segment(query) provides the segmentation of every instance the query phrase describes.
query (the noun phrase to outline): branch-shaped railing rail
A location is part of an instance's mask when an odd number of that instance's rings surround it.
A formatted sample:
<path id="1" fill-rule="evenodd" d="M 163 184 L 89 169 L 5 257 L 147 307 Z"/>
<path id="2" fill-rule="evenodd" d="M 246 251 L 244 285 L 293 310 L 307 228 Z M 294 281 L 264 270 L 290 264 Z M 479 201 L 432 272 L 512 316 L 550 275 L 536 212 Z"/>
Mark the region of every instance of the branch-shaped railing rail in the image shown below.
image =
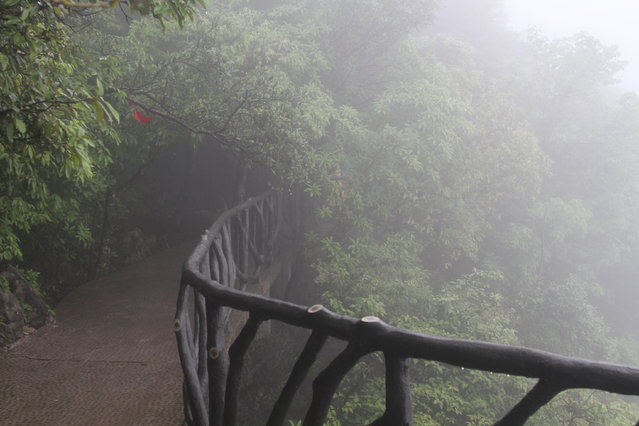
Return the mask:
<path id="1" fill-rule="evenodd" d="M 184 266 L 175 322 L 179 351 L 184 375 L 184 411 L 186 423 L 190 425 L 230 426 L 235 424 L 238 400 L 239 382 L 244 356 L 263 321 L 276 320 L 312 331 L 266 421 L 267 426 L 282 425 L 293 399 L 328 337 L 336 338 L 348 342 L 347 346 L 313 381 L 313 395 L 304 420 L 304 426 L 322 425 L 326 418 L 331 401 L 342 379 L 364 355 L 378 351 L 384 354 L 386 374 L 386 410 L 372 425 L 411 425 L 412 413 L 409 379 L 407 373 L 408 359 L 413 358 L 441 362 L 456 366 L 538 379 L 537 384 L 496 425 L 520 425 L 563 390 L 579 388 L 595 389 L 626 395 L 639 395 L 639 369 L 633 367 L 566 357 L 538 350 L 483 342 L 430 336 L 391 326 L 372 316 L 359 319 L 336 314 L 319 305 L 307 307 L 243 291 L 248 281 L 259 279 L 260 273 L 271 263 L 282 222 L 282 213 L 276 195 L 270 194 L 252 199 L 224 213 L 205 234 Z M 240 333 L 233 339 L 230 328 L 230 309 L 248 312 L 249 316 Z M 189 307 L 188 299 L 189 289 L 193 290 L 193 306 Z"/>

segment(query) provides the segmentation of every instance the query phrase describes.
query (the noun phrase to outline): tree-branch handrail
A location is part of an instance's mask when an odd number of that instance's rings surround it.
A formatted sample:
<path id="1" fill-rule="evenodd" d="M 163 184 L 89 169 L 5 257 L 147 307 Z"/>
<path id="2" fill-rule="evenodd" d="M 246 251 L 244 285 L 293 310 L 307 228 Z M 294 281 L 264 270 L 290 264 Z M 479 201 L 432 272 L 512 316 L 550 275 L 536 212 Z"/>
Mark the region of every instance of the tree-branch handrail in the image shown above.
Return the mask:
<path id="1" fill-rule="evenodd" d="M 264 194 L 248 200 L 222 214 L 204 235 L 184 266 L 176 323 L 186 318 L 184 300 L 186 288 L 191 288 L 205 299 L 209 310 L 229 308 L 249 313 L 250 339 L 241 338 L 242 354 L 250 343 L 260 322 L 272 319 L 313 331 L 307 346 L 313 342 L 319 346 L 313 355 L 300 355 L 302 362 L 310 364 L 328 336 L 348 342 L 348 346 L 314 382 L 314 397 L 304 425 L 321 425 L 328 409 L 325 395 L 317 396 L 328 390 L 329 403 L 342 376 L 365 354 L 380 351 L 384 353 L 387 365 L 387 381 L 405 380 L 405 360 L 410 358 L 441 362 L 465 368 L 539 379 L 537 384 L 507 415 L 495 424 L 501 425 L 523 424 L 528 418 L 560 392 L 568 389 L 587 388 L 628 395 L 639 395 L 639 368 L 629 366 L 569 357 L 535 349 L 462 339 L 441 337 L 418 333 L 387 324 L 375 317 L 355 318 L 334 313 L 319 304 L 308 307 L 233 288 L 233 283 L 222 283 L 212 278 L 203 265 L 209 262 L 211 248 L 219 234 L 230 231 L 229 223 L 233 218 L 250 217 L 250 209 L 259 206 L 261 230 L 256 229 L 256 224 L 243 223 L 239 234 L 246 239 L 253 229 L 255 235 L 262 234 L 262 238 L 274 240 L 276 235 L 266 235 L 274 230 L 269 228 L 262 209 L 275 205 L 272 194 Z M 201 336 L 184 337 L 185 329 L 178 330 L 178 340 L 185 377 L 185 410 L 188 424 L 205 425 L 228 425 L 222 420 L 222 413 L 212 414 L 213 410 L 223 410 L 223 404 L 206 401 L 206 389 L 196 390 L 194 384 L 204 382 L 195 378 L 193 360 L 185 359 L 189 339 L 202 342 Z M 391 416 L 410 417 L 410 406 L 407 413 L 388 406 L 409 405 L 410 395 L 394 396 L 395 400 L 389 402 L 387 394 L 387 412 L 373 424 L 396 424 Z M 281 424 L 292 395 L 286 386 L 280 399 L 285 399 L 284 406 L 275 406 L 268 425 Z M 225 379 L 229 368 L 227 360 L 218 364 L 226 369 L 222 377 L 212 377 L 209 369 L 209 381 Z M 216 342 L 215 350 L 224 353 L 226 348 L 219 345 L 220 333 L 218 329 L 216 339 L 209 336 L 208 342 Z M 233 370 L 233 378 L 227 386 L 237 390 L 237 371 Z M 408 393 L 408 386 L 395 385 L 394 388 Z M 250 272 L 238 271 L 239 277 Z M 301 375 L 305 375 L 308 369 L 307 365 Z M 216 324 L 223 329 L 227 324 Z M 224 391 L 218 389 L 217 393 L 223 395 Z M 324 386 L 322 391 L 315 389 Z M 309 362 L 303 360 L 310 356 Z"/>

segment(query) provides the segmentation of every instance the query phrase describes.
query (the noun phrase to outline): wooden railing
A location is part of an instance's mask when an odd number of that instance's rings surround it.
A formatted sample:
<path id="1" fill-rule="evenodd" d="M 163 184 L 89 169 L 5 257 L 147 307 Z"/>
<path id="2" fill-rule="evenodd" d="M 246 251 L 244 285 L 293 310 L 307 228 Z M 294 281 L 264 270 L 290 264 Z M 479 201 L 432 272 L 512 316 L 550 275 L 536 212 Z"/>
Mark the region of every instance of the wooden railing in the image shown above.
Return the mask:
<path id="1" fill-rule="evenodd" d="M 328 337 L 347 341 L 347 346 L 314 378 L 312 399 L 304 419 L 304 426 L 323 425 L 333 397 L 342 379 L 364 355 L 378 351 L 384 354 L 386 375 L 386 410 L 372 425 L 412 425 L 412 408 L 407 368 L 409 358 L 437 361 L 456 366 L 538 379 L 537 384 L 495 425 L 520 425 L 563 390 L 578 388 L 597 389 L 625 395 L 639 395 L 639 368 L 567 357 L 533 349 L 420 334 L 388 325 L 373 315 L 358 319 L 333 313 L 321 305 L 307 307 L 244 291 L 248 283 L 259 280 L 278 252 L 278 241 L 283 215 L 277 195 L 270 193 L 250 200 L 224 213 L 207 231 L 184 266 L 174 327 L 184 376 L 184 421 L 190 425 L 232 426 L 236 424 L 240 377 L 244 356 L 263 321 L 275 320 L 310 330 L 310 335 L 277 399 L 266 422 L 267 426 L 283 425 L 292 401 Z M 232 330 L 232 311 L 248 312 L 248 320 L 242 321 L 239 333 Z"/>

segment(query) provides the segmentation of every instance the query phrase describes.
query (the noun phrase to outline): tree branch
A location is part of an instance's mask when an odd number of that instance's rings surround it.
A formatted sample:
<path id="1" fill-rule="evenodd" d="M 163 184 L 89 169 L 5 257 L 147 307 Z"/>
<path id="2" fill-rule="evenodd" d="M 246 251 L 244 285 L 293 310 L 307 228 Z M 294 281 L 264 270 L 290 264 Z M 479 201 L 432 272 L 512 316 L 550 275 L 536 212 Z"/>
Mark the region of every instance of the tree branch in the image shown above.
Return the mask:
<path id="1" fill-rule="evenodd" d="M 192 126 L 182 119 L 171 114 L 157 110 L 139 101 L 127 96 L 127 99 L 134 103 L 143 109 L 156 115 L 173 122 L 195 134 L 208 136 L 213 138 L 217 142 L 225 146 L 233 147 L 230 141 L 219 134 L 219 132 L 206 129 L 199 129 Z"/>
<path id="2" fill-rule="evenodd" d="M 72 8 L 105 8 L 118 6 L 121 0 L 110 0 L 100 1 L 93 3 L 88 3 L 78 2 L 66 0 L 52 0 L 52 3 L 55 5 L 67 7 Z"/>

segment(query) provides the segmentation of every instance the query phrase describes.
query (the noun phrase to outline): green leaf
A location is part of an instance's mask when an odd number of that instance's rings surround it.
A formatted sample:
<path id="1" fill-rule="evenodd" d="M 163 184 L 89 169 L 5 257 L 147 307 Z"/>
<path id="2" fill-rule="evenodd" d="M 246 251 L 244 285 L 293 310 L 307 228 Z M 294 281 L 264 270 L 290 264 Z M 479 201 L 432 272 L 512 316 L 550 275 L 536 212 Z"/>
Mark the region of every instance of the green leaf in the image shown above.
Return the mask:
<path id="1" fill-rule="evenodd" d="M 22 13 L 20 19 L 23 21 L 25 21 L 28 17 L 31 11 L 31 8 L 25 8 Z"/>
<path id="2" fill-rule="evenodd" d="M 53 10 L 57 17 L 62 18 L 64 18 L 65 17 L 64 12 L 59 6 L 55 6 L 54 5 Z"/>
<path id="3" fill-rule="evenodd" d="M 4 71 L 8 68 L 9 64 L 9 60 L 7 56 L 5 54 L 1 53 L 0 54 L 0 70 Z"/>
<path id="4" fill-rule="evenodd" d="M 14 121 L 16 129 L 22 134 L 24 135 L 26 132 L 26 126 L 23 120 L 16 118 Z"/>
<path id="5" fill-rule="evenodd" d="M 103 105 L 106 106 L 106 107 L 111 114 L 111 115 L 116 122 L 119 123 L 120 119 L 120 116 L 118 112 L 109 102 L 103 101 Z"/>
<path id="6" fill-rule="evenodd" d="M 102 83 L 100 79 L 96 79 L 97 93 L 97 95 L 101 97 L 102 96 L 104 95 L 104 88 Z"/>
<path id="7" fill-rule="evenodd" d="M 6 131 L 7 138 L 9 142 L 13 142 L 14 136 L 14 125 L 11 121 L 10 123 L 8 123 Z"/>
<path id="8" fill-rule="evenodd" d="M 92 105 L 95 111 L 96 115 L 96 116 L 99 122 L 104 123 L 105 121 L 105 113 L 103 108 L 98 99 L 94 99 L 92 103 Z"/>

